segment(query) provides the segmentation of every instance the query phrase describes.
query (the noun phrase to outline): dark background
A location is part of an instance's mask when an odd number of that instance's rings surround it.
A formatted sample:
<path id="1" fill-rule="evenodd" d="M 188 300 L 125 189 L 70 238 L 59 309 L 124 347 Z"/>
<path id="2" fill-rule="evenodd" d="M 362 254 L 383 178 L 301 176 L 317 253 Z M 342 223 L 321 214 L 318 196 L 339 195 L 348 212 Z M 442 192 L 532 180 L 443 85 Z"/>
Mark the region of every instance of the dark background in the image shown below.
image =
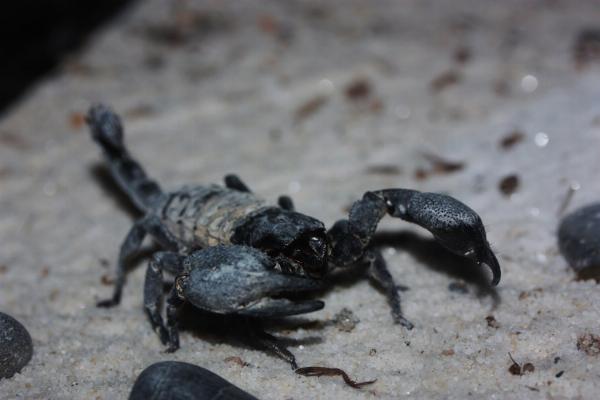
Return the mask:
<path id="1" fill-rule="evenodd" d="M 15 101 L 38 79 L 52 72 L 62 58 L 81 47 L 92 32 L 132 4 L 136 0 L 102 0 L 98 1 L 72 0 L 21 0 L 4 2 L 3 7 L 0 11 L 0 47 L 2 59 L 0 63 L 0 114 Z"/>

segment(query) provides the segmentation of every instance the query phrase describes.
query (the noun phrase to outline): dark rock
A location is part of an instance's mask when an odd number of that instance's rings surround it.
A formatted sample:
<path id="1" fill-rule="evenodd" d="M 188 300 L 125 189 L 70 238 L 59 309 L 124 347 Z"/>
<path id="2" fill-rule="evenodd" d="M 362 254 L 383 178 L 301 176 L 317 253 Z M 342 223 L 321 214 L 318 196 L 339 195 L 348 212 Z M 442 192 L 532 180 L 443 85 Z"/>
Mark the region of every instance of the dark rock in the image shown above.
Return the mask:
<path id="1" fill-rule="evenodd" d="M 198 400 L 203 399 L 210 400 L 214 399 L 249 400 L 257 400 L 254 396 L 250 395 L 219 376 L 201 367 L 184 362 L 166 361 L 153 364 L 144 370 L 137 379 L 130 394 L 129 400 L 144 400 L 148 399 L 159 400 Z"/>
<path id="2" fill-rule="evenodd" d="M 577 210 L 563 218 L 560 224 L 558 232 L 558 240 L 560 251 L 572 268 L 579 273 L 585 270 L 597 269 L 600 265 L 600 203 L 586 206 Z"/>
<path id="3" fill-rule="evenodd" d="M 33 350 L 32 340 L 29 333 L 22 324 L 10 316 L 0 312 L 0 378 L 9 378 L 22 369 L 30 360 L 32 356 Z"/>

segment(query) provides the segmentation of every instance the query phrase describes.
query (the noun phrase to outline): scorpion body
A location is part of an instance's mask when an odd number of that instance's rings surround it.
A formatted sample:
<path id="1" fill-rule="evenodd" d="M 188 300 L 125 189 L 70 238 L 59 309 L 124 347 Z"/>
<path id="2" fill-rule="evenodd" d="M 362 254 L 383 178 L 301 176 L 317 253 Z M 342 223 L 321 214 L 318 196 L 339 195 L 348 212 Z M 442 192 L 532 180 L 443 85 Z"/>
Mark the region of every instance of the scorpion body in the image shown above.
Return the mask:
<path id="1" fill-rule="evenodd" d="M 411 330 L 414 325 L 403 316 L 398 290 L 380 251 L 370 244 L 378 223 L 387 214 L 419 225 L 430 231 L 438 242 L 450 251 L 491 269 L 493 274 L 492 285 L 500 281 L 500 267 L 488 243 L 480 217 L 466 205 L 449 196 L 406 189 L 387 189 L 368 192 L 352 206 L 348 218 L 339 220 L 328 231 L 320 220 L 295 211 L 292 200 L 286 196 L 280 197 L 277 205 L 271 205 L 257 196 L 235 175 L 225 176 L 225 185 L 189 186 L 167 193 L 149 177 L 125 147 L 121 120 L 109 107 L 98 105 L 90 109 L 87 119 L 93 137 L 103 150 L 109 168 L 114 179 L 144 215 L 135 222 L 122 244 L 117 263 L 117 277 L 112 298 L 98 302 L 98 306 L 109 307 L 119 304 L 125 282 L 126 261 L 139 250 L 145 236 L 150 235 L 164 251 L 153 254 L 147 270 L 144 291 L 144 306 L 153 327 L 170 352 L 179 348 L 178 311 L 186 301 L 198 308 L 211 312 L 261 318 L 305 313 L 321 309 L 325 304 L 317 300 L 288 300 L 285 295 L 322 288 L 323 277 L 336 268 L 347 268 L 359 263 L 368 264 L 367 276 L 386 294 L 394 321 Z M 254 335 L 262 346 L 270 349 L 296 367 L 294 356 L 273 337 L 263 332 Z M 166 325 L 161 315 L 163 292 L 163 270 L 175 276 L 175 283 L 167 298 Z"/>

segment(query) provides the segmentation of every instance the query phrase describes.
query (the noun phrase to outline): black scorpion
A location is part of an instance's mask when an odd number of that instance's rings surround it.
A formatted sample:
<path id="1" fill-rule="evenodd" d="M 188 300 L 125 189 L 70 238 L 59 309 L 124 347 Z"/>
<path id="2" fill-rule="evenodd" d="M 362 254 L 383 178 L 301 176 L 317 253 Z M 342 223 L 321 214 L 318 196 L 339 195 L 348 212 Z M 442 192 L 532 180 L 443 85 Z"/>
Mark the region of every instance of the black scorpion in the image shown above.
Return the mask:
<path id="1" fill-rule="evenodd" d="M 384 290 L 390 305 L 394 321 L 411 330 L 414 325 L 403 316 L 397 287 L 379 250 L 370 243 L 380 220 L 387 214 L 421 226 L 429 230 L 440 244 L 454 253 L 489 267 L 493 274 L 492 285 L 497 285 L 501 275 L 500 266 L 486 239 L 486 234 L 480 218 L 472 209 L 450 196 L 405 189 L 390 189 L 370 191 L 352 205 L 348 218 L 337 221 L 328 231 L 320 220 L 295 211 L 292 200 L 286 196 L 280 197 L 277 206 L 269 205 L 255 194 L 235 175 L 225 176 L 225 186 L 187 186 L 175 191 L 165 193 L 131 156 L 123 142 L 123 129 L 120 119 L 108 106 L 96 105 L 90 109 L 86 119 L 94 139 L 102 148 L 112 176 L 144 216 L 136 221 L 123 242 L 118 258 L 115 288 L 112 298 L 98 303 L 102 308 L 119 304 L 125 280 L 126 261 L 139 250 L 145 236 L 149 235 L 165 250 L 153 254 L 146 274 L 144 292 L 144 306 L 153 327 L 170 352 L 179 348 L 177 312 L 186 301 L 208 312 L 255 317 L 273 317 L 307 313 L 323 308 L 325 303 L 315 300 L 292 301 L 284 295 L 320 289 L 324 276 L 336 268 L 344 268 L 360 263 L 368 263 L 368 277 Z M 294 356 L 271 336 L 263 332 L 259 337 L 263 344 L 296 367 Z M 166 326 L 161 315 L 163 291 L 163 270 L 175 275 L 174 284 L 167 298 Z"/>

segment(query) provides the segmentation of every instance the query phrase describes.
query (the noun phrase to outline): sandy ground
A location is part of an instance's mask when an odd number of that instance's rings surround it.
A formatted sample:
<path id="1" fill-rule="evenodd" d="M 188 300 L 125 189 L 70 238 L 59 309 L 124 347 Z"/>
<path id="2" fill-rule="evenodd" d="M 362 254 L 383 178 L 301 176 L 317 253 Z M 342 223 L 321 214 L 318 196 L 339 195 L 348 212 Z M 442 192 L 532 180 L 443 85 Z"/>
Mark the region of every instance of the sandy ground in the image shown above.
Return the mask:
<path id="1" fill-rule="evenodd" d="M 573 54 L 577 34 L 586 27 L 600 28 L 600 1 L 314 2 L 176 2 L 152 0 L 141 2 L 95 37 L 88 47 L 33 90 L 0 121 L 0 310 L 17 318 L 29 329 L 35 345 L 33 360 L 16 377 L 0 381 L 0 399 L 125 399 L 137 375 L 153 361 L 176 359 L 207 367 L 261 399 L 330 399 L 596 398 L 600 373 L 600 358 L 577 349 L 577 339 L 584 334 L 600 335 L 600 292 L 593 281 L 578 281 L 558 252 L 555 233 L 561 206 L 571 185 L 579 186 L 566 210 L 597 200 L 600 192 L 598 148 L 600 141 L 600 68 L 593 64 L 578 66 Z M 486 290 L 486 276 L 433 245 L 428 233 L 390 217 L 381 223 L 383 252 L 397 281 L 411 288 L 402 294 L 406 316 L 417 325 L 411 332 L 393 324 L 384 297 L 363 279 L 352 280 L 322 294 L 325 310 L 270 326 L 271 332 L 287 339 L 300 364 L 342 367 L 357 380 L 377 379 L 377 383 L 357 391 L 336 378 L 299 378 L 283 361 L 218 334 L 199 315 L 191 314 L 199 326 L 182 332 L 182 350 L 166 355 L 142 312 L 143 262 L 130 273 L 122 305 L 112 310 L 96 309 L 95 301 L 110 294 L 117 249 L 135 216 L 97 170 L 101 158 L 82 123 L 82 113 L 95 101 L 107 102 L 124 115 L 130 149 L 167 189 L 186 183 L 220 182 L 225 173 L 238 172 L 254 191 L 273 201 L 282 192 L 292 195 L 299 210 L 331 224 L 367 189 L 402 187 L 450 193 L 480 213 L 503 268 L 503 280 L 495 291 Z M 341 331 L 329 321 L 346 306 L 360 320 L 351 332 Z M 453 172 L 432 170 L 429 153 L 464 164 Z M 519 364 L 531 363 L 535 370 L 522 376 L 510 374 L 509 351 Z M 514 174 L 519 178 L 515 194 L 508 196 L 499 191 L 499 181 Z M 516 130 L 523 139 L 507 150 L 499 143 Z M 466 294 L 448 290 L 448 284 L 465 282 Z M 224 360 L 239 356 L 248 366 Z"/>

